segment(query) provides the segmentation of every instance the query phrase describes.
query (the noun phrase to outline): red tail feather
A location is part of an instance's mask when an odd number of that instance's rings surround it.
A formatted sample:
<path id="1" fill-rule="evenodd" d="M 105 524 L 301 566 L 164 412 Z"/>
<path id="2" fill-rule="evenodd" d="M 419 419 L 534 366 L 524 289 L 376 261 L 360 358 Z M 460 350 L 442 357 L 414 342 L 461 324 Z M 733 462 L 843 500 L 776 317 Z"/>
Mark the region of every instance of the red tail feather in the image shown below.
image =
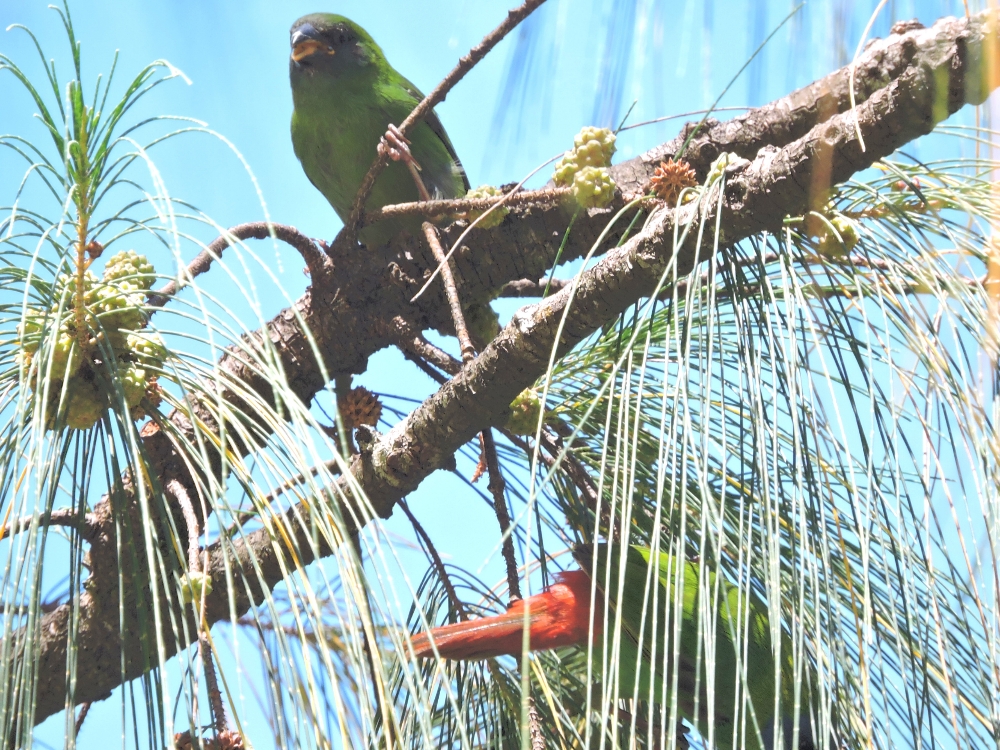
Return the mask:
<path id="1" fill-rule="evenodd" d="M 543 650 L 586 642 L 591 621 L 590 598 L 590 578 L 582 571 L 570 571 L 557 574 L 557 582 L 539 594 L 524 601 L 515 602 L 507 612 L 496 616 L 434 628 L 430 632 L 414 635 L 412 641 L 417 657 L 431 657 L 435 655 L 431 639 L 442 657 L 457 659 L 481 659 L 504 655 L 519 655 L 523 646 L 522 630 L 527 607 L 528 613 L 530 650 Z M 595 635 L 599 634 L 603 617 L 593 618 Z"/>

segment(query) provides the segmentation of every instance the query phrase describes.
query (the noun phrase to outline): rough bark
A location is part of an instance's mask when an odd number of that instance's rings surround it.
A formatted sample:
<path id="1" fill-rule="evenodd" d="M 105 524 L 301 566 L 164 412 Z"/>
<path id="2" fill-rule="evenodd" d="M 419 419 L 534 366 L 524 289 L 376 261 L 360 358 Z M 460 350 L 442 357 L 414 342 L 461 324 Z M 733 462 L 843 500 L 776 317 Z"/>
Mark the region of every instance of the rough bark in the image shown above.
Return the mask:
<path id="1" fill-rule="evenodd" d="M 847 67 L 787 96 L 727 122 L 706 121 L 694 134 L 684 154 L 702 177 L 719 152 L 736 152 L 752 162 L 728 176 L 719 216 L 718 187 L 679 214 L 661 208 L 643 231 L 616 248 L 623 222 L 604 240 L 601 259 L 572 286 L 522 310 L 481 354 L 387 434 L 359 434 L 361 454 L 329 496 L 339 500 L 345 536 L 370 518 L 352 499 L 351 481 L 362 487 L 374 514 L 388 518 L 396 503 L 431 473 L 454 462 L 454 453 L 481 430 L 504 422 L 511 399 L 545 372 L 554 345 L 560 356 L 632 304 L 651 295 L 672 262 L 681 276 L 714 252 L 711 228 L 702 246 L 690 241 L 675 249 L 673 239 L 675 224 L 718 221 L 726 245 L 761 232 L 780 230 L 785 216 L 802 214 L 814 199 L 817 173 L 829 184 L 839 183 L 922 134 L 964 105 L 982 103 L 989 90 L 982 71 L 983 42 L 996 43 L 994 17 L 985 13 L 970 19 L 944 19 L 929 29 L 913 29 L 870 44 L 856 66 L 857 112 L 849 113 Z M 409 331 L 448 327 L 449 315 L 439 282 L 414 305 L 409 302 L 433 264 L 429 250 L 415 238 L 399 238 L 387 248 L 328 259 L 304 297 L 246 339 L 250 344 L 265 337 L 276 346 L 295 395 L 307 404 L 327 382 L 298 319 L 309 325 L 329 376 L 364 372 L 370 355 L 397 342 L 401 319 Z M 93 510 L 97 530 L 90 543 L 92 571 L 80 604 L 75 704 L 100 699 L 122 682 L 122 650 L 127 680 L 152 666 L 139 618 L 151 618 L 149 599 L 138 586 L 125 586 L 125 628 L 120 629 L 117 544 L 112 500 L 104 499 Z M 551 202 L 514 207 L 500 227 L 472 232 L 452 262 L 463 304 L 485 303 L 511 281 L 546 278 L 571 213 L 567 205 Z M 230 552 L 215 544 L 210 568 L 215 584 L 205 612 L 210 622 L 241 615 L 294 567 L 273 524 L 235 542 Z M 65 708 L 69 604 L 41 619 L 35 723 Z M 168 431 L 153 427 L 144 436 L 146 455 L 162 484 L 174 478 L 194 492 L 195 482 Z M 676 154 L 695 126 L 689 125 L 676 139 L 612 169 L 624 194 L 641 191 L 659 160 Z M 611 215 L 625 204 L 621 198 L 608 209 L 591 211 L 576 221 L 562 259 L 578 258 L 589 251 Z M 308 508 L 296 506 L 284 515 L 302 566 L 331 551 L 313 532 Z M 271 385 L 233 350 L 218 365 L 228 375 L 267 397 Z M 461 222 L 441 230 L 443 244 L 450 247 L 465 226 Z M 23 632 L 4 645 L 8 654 L 23 648 Z M 185 417 L 171 414 L 174 429 L 191 434 Z M 226 555 L 237 585 L 227 590 Z M 862 151 L 855 132 L 855 115 L 868 150 Z M 126 583 L 141 580 L 142 570 L 125 572 Z M 125 494 L 125 513 L 136 514 L 135 503 Z M 169 654 L 184 646 L 167 636 Z M 184 540 L 183 522 L 176 512 L 173 522 Z"/>

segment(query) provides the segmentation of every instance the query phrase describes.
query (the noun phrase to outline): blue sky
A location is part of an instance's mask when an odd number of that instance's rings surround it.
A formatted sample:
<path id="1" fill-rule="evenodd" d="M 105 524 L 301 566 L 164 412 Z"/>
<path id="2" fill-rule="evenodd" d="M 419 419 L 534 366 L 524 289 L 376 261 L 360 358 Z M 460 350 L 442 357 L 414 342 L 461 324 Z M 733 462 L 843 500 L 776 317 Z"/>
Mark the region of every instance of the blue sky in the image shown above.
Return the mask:
<path id="1" fill-rule="evenodd" d="M 158 89 L 137 114 L 176 114 L 202 121 L 233 145 L 204 134 L 191 134 L 171 143 L 154 156 L 171 194 L 192 202 L 223 227 L 264 217 L 256 187 L 235 152 L 249 165 L 271 218 L 317 237 L 332 237 L 340 225 L 331 208 L 305 178 L 294 156 L 289 138 L 288 29 L 296 17 L 322 9 L 342 13 L 365 27 L 382 46 L 392 64 L 424 91 L 430 90 L 461 56 L 501 20 L 511 3 L 494 0 L 437 0 L 432 3 L 345 0 L 325 7 L 310 0 L 80 0 L 70 5 L 89 78 L 107 70 L 117 48 L 120 83 L 153 59 L 165 59 L 182 71 L 191 83 L 177 79 Z M 438 111 L 474 184 L 517 181 L 539 163 L 569 147 L 573 135 L 602 111 L 594 99 L 601 81 L 619 80 L 618 114 L 638 99 L 632 122 L 698 109 L 713 101 L 762 38 L 779 23 L 793 4 L 750 0 L 614 0 L 633 9 L 612 45 L 629 43 L 621 58 L 604 56 L 611 1 L 551 0 L 537 26 L 544 33 L 534 50 L 532 85 L 524 87 L 525 110 L 512 107 L 506 135 L 490 132 L 515 36 L 505 42 L 458 85 Z M 846 2 L 817 0 L 776 34 L 774 42 L 736 84 L 721 105 L 751 104 L 769 100 L 834 68 L 852 50 L 876 0 Z M 435 539 L 454 543 L 446 552 L 483 569 L 484 580 L 499 580 L 503 570 L 494 551 L 498 536 L 494 516 L 457 478 L 438 473 L 415 495 L 410 504 Z M 58 18 L 44 0 L 0 0 L 0 28 L 16 22 L 30 27 L 62 71 L 68 72 L 68 54 Z M 430 392 L 431 382 L 392 351 L 375 355 L 360 382 L 377 391 L 419 398 Z M 8 75 L 0 75 L 0 131 L 41 138 L 41 128 L 30 120 L 30 102 Z M 637 154 L 676 133 L 680 122 L 632 131 L 620 140 L 622 158 Z M 299 258 L 284 252 L 272 267 L 290 299 L 299 295 L 307 284 Z M 925 22 L 960 7 L 960 2 L 927 0 L 892 4 L 896 17 L 920 16 Z M 0 50 L 37 74 L 37 59 L 26 35 L 13 31 L 0 34 Z M 6 153 L 0 156 L 0 206 L 6 204 L 23 171 Z M 99 730 L 121 710 L 108 701 L 81 736 L 82 747 L 107 739 Z M 283 308 L 283 296 L 266 294 L 267 282 L 261 281 L 264 318 Z M 42 735 L 57 745 L 62 721 L 48 723 Z M 255 316 L 234 297 L 233 311 L 251 322 Z M 406 526 L 396 517 L 387 526 L 401 534 Z M 884 34 L 891 18 L 887 14 L 875 28 Z M 835 26 L 846 43 L 829 43 Z M 261 257 L 272 258 L 276 252 L 259 246 Z M 616 74 L 615 60 L 627 63 Z"/>

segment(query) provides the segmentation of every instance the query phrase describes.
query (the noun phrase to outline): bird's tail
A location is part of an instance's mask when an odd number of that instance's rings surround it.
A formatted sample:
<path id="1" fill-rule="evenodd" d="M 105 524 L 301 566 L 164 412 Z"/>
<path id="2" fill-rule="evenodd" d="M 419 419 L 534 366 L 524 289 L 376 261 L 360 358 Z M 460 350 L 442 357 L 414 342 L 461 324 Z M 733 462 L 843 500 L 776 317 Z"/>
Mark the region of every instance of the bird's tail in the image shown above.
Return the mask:
<path id="1" fill-rule="evenodd" d="M 499 615 L 437 627 L 428 632 L 420 633 L 412 637 L 412 645 L 417 658 L 435 657 L 435 646 L 441 658 L 472 660 L 489 658 L 504 655 L 520 655 L 523 642 L 524 607 L 518 602 L 507 612 Z"/>
<path id="2" fill-rule="evenodd" d="M 529 650 L 542 650 L 586 642 L 592 616 L 589 577 L 581 571 L 569 571 L 558 574 L 556 582 L 543 592 L 524 601 L 514 602 L 506 613 L 480 619 L 437 627 L 426 633 L 413 635 L 412 644 L 416 657 L 423 658 L 435 656 L 435 652 L 444 658 L 472 660 L 489 658 L 504 655 L 520 655 L 522 651 L 525 622 L 529 627 Z M 599 632 L 600 622 L 596 626 Z"/>

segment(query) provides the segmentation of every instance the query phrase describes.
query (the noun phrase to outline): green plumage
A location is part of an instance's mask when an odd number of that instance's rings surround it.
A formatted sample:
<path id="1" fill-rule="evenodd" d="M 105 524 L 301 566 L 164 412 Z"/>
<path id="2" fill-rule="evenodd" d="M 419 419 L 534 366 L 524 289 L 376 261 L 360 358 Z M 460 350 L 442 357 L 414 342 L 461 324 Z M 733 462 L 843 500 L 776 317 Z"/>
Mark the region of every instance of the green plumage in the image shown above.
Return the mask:
<path id="1" fill-rule="evenodd" d="M 321 191 L 342 220 L 346 220 L 361 182 L 376 157 L 379 141 L 391 124 L 399 125 L 424 97 L 419 90 L 389 64 L 380 48 L 364 30 L 342 15 L 311 14 L 296 21 L 291 30 L 293 52 L 290 69 L 294 108 L 291 127 L 293 148 L 311 182 Z M 430 195 L 436 198 L 462 197 L 469 187 L 465 172 L 439 120 L 433 112 L 408 133 L 411 153 L 422 168 L 421 176 Z M 366 206 L 369 211 L 386 205 L 420 200 L 409 169 L 402 162 L 390 162 L 375 184 Z M 422 219 L 416 218 L 380 222 L 362 230 L 359 237 L 368 247 L 382 244 L 403 229 L 417 234 Z"/>
<path id="2" fill-rule="evenodd" d="M 704 574 L 699 563 L 685 561 L 678 567 L 677 558 L 663 552 L 650 566 L 651 550 L 638 546 L 627 547 L 624 567 L 618 556 L 605 545 L 598 546 L 595 568 L 592 546 L 581 547 L 576 554 L 577 561 L 596 578 L 599 594 L 609 605 L 604 634 L 595 639 L 594 658 L 595 672 L 605 663 L 605 655 L 618 650 L 618 696 L 631 700 L 636 686 L 638 700 L 669 706 L 673 698 L 673 682 L 676 676 L 679 715 L 696 726 L 707 740 L 711 726 L 714 745 L 725 750 L 738 746 L 750 750 L 773 747 L 775 708 L 780 707 L 785 747 L 790 747 L 793 729 L 794 683 L 791 643 L 787 636 L 781 635 L 781 668 L 776 667 L 767 604 L 754 594 L 741 591 L 710 571 Z M 810 728 L 808 690 L 802 688 L 799 748 L 814 747 Z M 708 711 L 711 690 L 714 711 L 710 721 Z M 711 681 L 705 664 L 715 664 Z M 683 578 L 682 588 L 675 584 Z M 679 643 L 674 640 L 679 629 Z"/>

